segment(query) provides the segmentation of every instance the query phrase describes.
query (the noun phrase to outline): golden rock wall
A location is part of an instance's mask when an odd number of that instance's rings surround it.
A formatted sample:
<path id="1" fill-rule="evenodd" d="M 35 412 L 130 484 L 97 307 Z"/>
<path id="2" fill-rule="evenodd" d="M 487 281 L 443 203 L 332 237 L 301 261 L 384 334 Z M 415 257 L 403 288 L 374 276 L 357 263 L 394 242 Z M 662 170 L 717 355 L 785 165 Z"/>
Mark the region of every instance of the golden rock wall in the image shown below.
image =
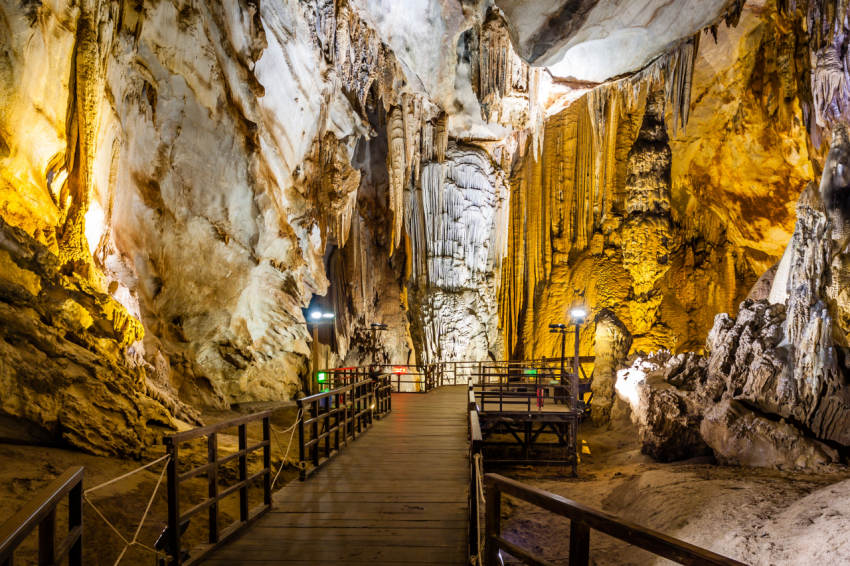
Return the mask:
<path id="1" fill-rule="evenodd" d="M 683 210 L 672 210 L 672 219 L 665 216 L 659 228 L 655 212 L 636 210 L 631 214 L 625 209 L 628 201 L 629 155 L 643 117 L 641 111 L 617 115 L 601 138 L 606 144 L 599 165 L 594 159 L 596 144 L 586 99 L 582 99 L 546 122 L 542 155 L 536 160 L 530 151 L 519 157 L 512 174 L 507 255 L 503 264 L 500 294 L 500 321 L 509 355 L 516 357 L 555 356 L 558 341 L 547 332 L 548 323 L 568 322 L 570 308 L 581 305 L 590 311 L 589 321 L 604 307 L 614 312 L 634 336 L 634 349 L 645 351 L 666 348 L 677 351 L 693 349 L 703 342 L 717 312 L 733 312 L 757 278 L 739 250 L 729 242 L 723 226 L 711 212 L 690 201 Z M 590 323 L 582 330 L 582 354 L 593 355 L 594 326 Z M 661 255 L 666 255 L 662 269 L 658 268 Z"/>

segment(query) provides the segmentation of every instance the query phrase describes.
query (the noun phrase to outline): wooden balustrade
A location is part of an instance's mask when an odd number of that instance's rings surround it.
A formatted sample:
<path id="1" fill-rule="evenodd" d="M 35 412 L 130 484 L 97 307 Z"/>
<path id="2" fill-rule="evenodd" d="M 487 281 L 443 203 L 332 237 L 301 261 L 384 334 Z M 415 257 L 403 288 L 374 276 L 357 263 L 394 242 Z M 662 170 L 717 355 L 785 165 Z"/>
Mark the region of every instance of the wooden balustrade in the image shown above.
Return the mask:
<path id="1" fill-rule="evenodd" d="M 483 439 L 478 416 L 478 411 L 472 386 L 472 382 L 469 382 L 468 405 L 467 411 L 469 418 L 468 422 L 470 447 L 469 452 L 470 471 L 469 490 L 469 556 L 476 556 L 479 552 L 479 534 L 480 501 L 478 496 L 480 488 L 479 484 L 478 467 L 476 460 L 476 455 L 480 456 L 483 443 Z M 483 473 L 483 461 L 481 461 L 481 470 Z"/>
<path id="2" fill-rule="evenodd" d="M 12 518 L 0 527 L 0 566 L 13 566 L 15 552 L 25 539 L 37 528 L 38 532 L 38 566 L 60 566 L 67 558 L 69 566 L 82 566 L 83 530 L 83 489 L 84 467 L 79 466 L 68 469 L 15 514 Z M 66 495 L 69 496 L 69 510 L 68 533 L 57 547 L 56 542 L 56 511 L 58 505 Z"/>
<path id="3" fill-rule="evenodd" d="M 297 400 L 303 416 L 298 425 L 299 439 L 299 457 L 302 462 L 307 462 L 307 451 L 310 451 L 309 461 L 314 465 L 310 470 L 302 467 L 300 480 L 304 481 L 328 461 L 338 454 L 341 449 L 370 427 L 373 422 L 373 412 L 376 408 L 374 388 L 378 386 L 372 379 L 366 379 L 338 388 Z M 311 437 L 307 438 L 308 429 Z M 324 439 L 324 447 L 320 446 Z"/>
<path id="4" fill-rule="evenodd" d="M 231 539 L 243 529 L 271 509 L 271 411 L 266 411 L 164 437 L 163 441 L 170 456 L 167 469 L 168 497 L 168 552 L 172 559 L 172 564 L 189 566 L 201 562 L 205 556 Z M 186 561 L 182 562 L 181 542 L 181 524 L 208 509 L 209 535 L 208 543 L 195 548 Z M 180 498 L 180 483 L 204 474 L 208 479 L 208 498 L 185 512 L 181 513 Z M 180 474 L 180 444 L 200 438 L 206 436 L 208 452 L 207 463 Z M 239 494 L 240 519 L 221 530 L 219 519 L 219 501 L 235 493 Z M 217 434 L 231 428 L 238 428 L 238 451 L 219 458 Z M 238 459 L 239 482 L 220 491 L 218 484 L 219 467 Z M 252 483 L 263 478 L 263 503 L 249 510 L 248 488 Z M 248 477 L 248 456 L 259 449 L 263 449 L 263 469 Z M 262 420 L 263 440 L 249 446 L 247 430 L 248 423 Z"/>
<path id="5" fill-rule="evenodd" d="M 485 518 L 485 547 L 484 566 L 496 566 L 500 564 L 499 551 L 504 552 L 531 566 L 552 566 L 550 562 L 536 556 L 501 537 L 500 514 L 502 493 L 509 495 L 571 520 L 569 566 L 588 566 L 590 551 L 590 532 L 595 530 L 677 563 L 689 566 L 747 566 L 744 564 L 663 534 L 637 525 L 562 497 L 495 474 L 486 474 L 484 478 L 486 499 Z"/>

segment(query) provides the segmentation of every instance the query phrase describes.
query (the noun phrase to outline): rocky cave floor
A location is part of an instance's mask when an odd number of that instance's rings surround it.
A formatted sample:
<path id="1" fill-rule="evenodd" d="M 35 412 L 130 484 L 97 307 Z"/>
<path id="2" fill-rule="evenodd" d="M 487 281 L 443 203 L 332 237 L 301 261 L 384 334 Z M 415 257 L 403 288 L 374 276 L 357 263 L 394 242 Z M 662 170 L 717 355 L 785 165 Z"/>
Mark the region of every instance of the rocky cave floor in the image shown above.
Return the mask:
<path id="1" fill-rule="evenodd" d="M 596 429 L 588 420 L 579 431 L 591 454 L 583 454 L 577 479 L 571 478 L 563 467 L 488 468 L 488 472 L 499 473 L 755 566 L 850 564 L 850 468 L 835 467 L 821 474 L 720 466 L 702 458 L 667 465 L 641 454 L 636 429 L 625 415 L 608 426 Z M 8 518 L 69 466 L 85 465 L 87 489 L 131 471 L 164 455 L 164 446 L 151 446 L 141 462 L 92 456 L 69 450 L 0 444 L 0 520 Z M 505 537 L 555 564 L 567 564 L 569 551 L 569 521 L 504 496 L 502 526 Z M 91 494 L 91 501 L 128 539 L 132 537 L 162 471 L 162 463 Z M 85 563 L 94 566 L 113 565 L 124 544 L 87 505 Z M 594 531 L 591 538 L 591 565 L 645 566 L 667 562 Z M 150 546 L 166 525 L 166 500 L 163 482 L 138 539 Z M 202 500 L 206 494 L 206 480 L 202 477 L 183 484 L 185 508 Z M 206 411 L 204 421 L 209 424 L 270 407 L 257 404 L 230 411 Z M 294 402 L 277 406 L 272 425 L 280 431 L 294 424 L 296 414 Z M 183 539 L 185 549 L 203 542 L 206 536 L 206 516 L 194 520 Z M 205 441 L 181 449 L 182 457 L 197 466 L 207 459 Z M 131 547 L 121 564 L 149 566 L 155 561 L 149 552 Z M 222 524 L 227 526 L 238 513 L 238 498 L 230 497 L 221 504 Z M 36 562 L 35 536 L 31 536 L 15 557 L 23 564 Z M 220 452 L 236 450 L 237 438 L 230 435 L 219 435 Z M 276 489 L 297 478 L 297 469 L 287 465 L 277 482 Z M 226 466 L 221 483 L 230 486 L 237 476 L 235 466 Z M 68 504 L 60 505 L 58 533 L 64 532 Z M 260 485 L 250 489 L 251 506 L 258 504 L 263 494 Z M 276 470 L 282 457 L 281 446 L 273 442 L 273 462 Z M 260 470 L 259 454 L 249 461 L 249 473 Z M 260 438 L 259 425 L 249 427 L 250 438 Z M 285 452 L 288 437 L 278 434 Z M 297 438 L 292 449 L 297 452 Z"/>
<path id="2" fill-rule="evenodd" d="M 577 480 L 569 476 L 568 469 L 552 467 L 486 469 L 523 482 L 754 566 L 817 566 L 850 564 L 850 469 L 835 466 L 826 473 L 812 474 L 791 471 L 719 466 L 706 457 L 665 465 L 641 453 L 635 426 L 625 417 L 597 429 L 589 420 L 580 427 L 579 435 L 591 452 L 582 456 Z M 502 496 L 502 533 L 507 539 L 555 564 L 568 564 L 569 547 L 569 521 L 518 500 Z M 593 530 L 590 545 L 591 565 L 641 566 L 674 564 Z M 505 564 L 520 562 L 505 557 Z"/>
<path id="3" fill-rule="evenodd" d="M 92 456 L 76 451 L 62 449 L 0 444 L 0 523 L 4 522 L 70 466 L 85 465 L 85 489 L 90 489 L 136 469 L 165 455 L 163 444 L 148 447 L 140 461 Z M 127 540 L 131 540 L 163 470 L 163 462 L 88 495 L 91 501 Z M 120 539 L 86 503 L 84 510 L 85 531 L 84 564 L 91 566 L 114 565 L 124 545 Z M 279 431 L 289 428 L 295 422 L 297 408 L 294 402 L 244 404 L 229 410 L 206 409 L 202 416 L 205 424 L 212 424 L 263 410 L 273 409 L 272 426 Z M 161 484 L 137 541 L 151 547 L 167 525 L 166 477 Z M 202 464 L 207 460 L 206 437 L 180 446 L 181 472 Z M 181 503 L 183 512 L 207 497 L 207 481 L 204 475 L 181 484 Z M 182 548 L 192 548 L 207 541 L 207 513 L 194 517 L 182 539 Z M 121 561 L 122 566 L 151 566 L 156 560 L 150 551 L 131 546 Z M 239 497 L 235 494 L 223 500 L 220 505 L 221 526 L 226 528 L 239 515 Z M 16 564 L 35 564 L 37 556 L 36 537 L 33 533 L 16 553 Z M 275 473 L 287 448 L 289 434 L 277 433 L 280 445 L 272 435 L 272 462 Z M 219 455 L 223 456 L 239 449 L 235 428 L 231 434 L 218 434 Z M 220 468 L 220 486 L 225 487 L 234 484 L 239 476 L 235 461 Z M 60 505 L 57 520 L 57 540 L 67 531 L 67 498 Z M 286 465 L 275 485 L 275 491 L 299 475 L 294 465 Z M 262 501 L 262 482 L 255 482 L 249 490 L 249 502 L 251 509 Z M 249 445 L 262 439 L 261 424 L 257 421 L 248 426 Z M 257 450 L 249 458 L 249 475 L 261 470 L 262 452 Z M 297 462 L 298 442 L 296 429 L 288 459 Z"/>

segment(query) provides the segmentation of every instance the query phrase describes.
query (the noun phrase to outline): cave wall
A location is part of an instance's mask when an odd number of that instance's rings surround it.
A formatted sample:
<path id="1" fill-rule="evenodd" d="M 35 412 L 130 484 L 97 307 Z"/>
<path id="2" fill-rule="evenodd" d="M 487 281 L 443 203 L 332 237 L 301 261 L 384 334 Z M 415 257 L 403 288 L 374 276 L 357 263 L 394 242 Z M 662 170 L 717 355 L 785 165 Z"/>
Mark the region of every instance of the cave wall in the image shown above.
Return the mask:
<path id="1" fill-rule="evenodd" d="M 590 320 L 601 308 L 611 309 L 634 336 L 634 350 L 699 350 L 718 313 L 734 313 L 759 276 L 779 260 L 793 230 L 795 200 L 817 169 L 802 110 L 805 94 L 798 67 L 788 68 L 797 42 L 792 18 L 769 6 L 745 6 L 735 27 L 721 26 L 698 38 L 690 52 L 692 80 L 658 60 L 659 69 L 645 68 L 643 83 L 630 79 L 604 84 L 546 121 L 542 153 L 537 157 L 531 146 L 515 159 L 511 175 L 509 246 L 500 294 L 501 324 L 512 356 L 553 356 L 558 342 L 546 333 L 547 324 L 567 321 L 570 308 L 579 304 L 591 310 Z M 649 150 L 643 158 L 635 154 L 652 90 L 666 91 L 661 121 L 669 158 L 663 192 L 654 196 L 650 171 L 666 158 Z M 593 354 L 593 324 L 582 331 L 582 354 Z"/>

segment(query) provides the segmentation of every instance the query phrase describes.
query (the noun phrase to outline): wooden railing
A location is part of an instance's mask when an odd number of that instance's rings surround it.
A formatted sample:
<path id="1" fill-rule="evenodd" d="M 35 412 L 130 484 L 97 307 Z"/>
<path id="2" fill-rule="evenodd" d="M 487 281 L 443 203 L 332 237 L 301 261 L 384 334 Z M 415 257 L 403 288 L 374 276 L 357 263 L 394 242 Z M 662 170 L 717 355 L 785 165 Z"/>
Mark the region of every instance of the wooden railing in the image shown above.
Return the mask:
<path id="1" fill-rule="evenodd" d="M 205 556 L 231 539 L 243 529 L 271 509 L 271 462 L 270 423 L 271 411 L 266 411 L 164 437 L 163 441 L 170 457 L 167 470 L 168 496 L 168 552 L 175 566 L 182 564 L 189 566 L 201 562 Z M 209 542 L 194 549 L 186 561 L 182 562 L 181 543 L 181 525 L 207 509 L 209 513 Z M 207 463 L 193 469 L 180 473 L 179 444 L 207 436 L 208 457 Z M 202 474 L 206 475 L 208 482 L 208 498 L 184 513 L 180 510 L 180 484 Z M 224 529 L 220 529 L 219 514 L 219 501 L 238 492 L 239 496 L 240 519 Z M 218 451 L 217 433 L 232 428 L 238 428 L 238 451 L 219 458 Z M 238 459 L 239 482 L 220 491 L 218 483 L 218 467 Z M 264 482 L 263 503 L 249 510 L 248 485 L 262 478 Z M 248 477 L 248 455 L 263 448 L 263 469 Z M 255 421 L 262 421 L 263 438 L 261 442 L 249 446 L 247 425 Z"/>
<path id="2" fill-rule="evenodd" d="M 590 550 L 590 531 L 595 530 L 677 563 L 690 566 L 747 566 L 742 563 L 657 532 L 626 521 L 556 495 L 495 474 L 486 474 L 484 478 L 486 498 L 485 521 L 485 549 L 484 566 L 496 566 L 500 564 L 499 551 L 503 551 L 526 564 L 534 566 L 552 566 L 550 562 L 535 556 L 501 537 L 500 522 L 501 496 L 504 493 L 571 520 L 569 566 L 588 566 Z"/>
<path id="3" fill-rule="evenodd" d="M 479 468 L 483 473 L 483 461 L 480 457 L 482 453 L 483 438 L 478 417 L 478 411 L 472 386 L 470 381 L 468 396 L 468 419 L 470 445 L 469 450 L 470 475 L 469 492 L 469 529 L 469 556 L 477 556 L 480 550 L 479 543 L 480 531 L 479 527 L 480 507 L 480 500 L 478 495 L 480 490 L 479 479 Z"/>
<path id="4" fill-rule="evenodd" d="M 15 514 L 12 518 L 0 527 L 0 566 L 14 566 L 14 552 L 29 535 L 38 527 L 38 566 L 58 566 L 68 559 L 69 566 L 82 566 L 83 522 L 83 488 L 84 468 L 80 466 L 68 469 Z M 56 543 L 56 507 L 67 494 L 69 498 L 69 531 L 57 548 Z"/>
<path id="5" fill-rule="evenodd" d="M 373 422 L 373 412 L 376 408 L 374 388 L 377 383 L 370 378 L 301 399 L 296 401 L 303 415 L 298 425 L 299 437 L 299 454 L 301 462 L 306 462 L 310 451 L 309 460 L 313 466 L 309 470 L 302 466 L 300 480 L 304 481 L 332 458 L 338 454 L 341 448 L 348 445 L 349 440 L 354 441 L 357 436 L 369 428 Z"/>

